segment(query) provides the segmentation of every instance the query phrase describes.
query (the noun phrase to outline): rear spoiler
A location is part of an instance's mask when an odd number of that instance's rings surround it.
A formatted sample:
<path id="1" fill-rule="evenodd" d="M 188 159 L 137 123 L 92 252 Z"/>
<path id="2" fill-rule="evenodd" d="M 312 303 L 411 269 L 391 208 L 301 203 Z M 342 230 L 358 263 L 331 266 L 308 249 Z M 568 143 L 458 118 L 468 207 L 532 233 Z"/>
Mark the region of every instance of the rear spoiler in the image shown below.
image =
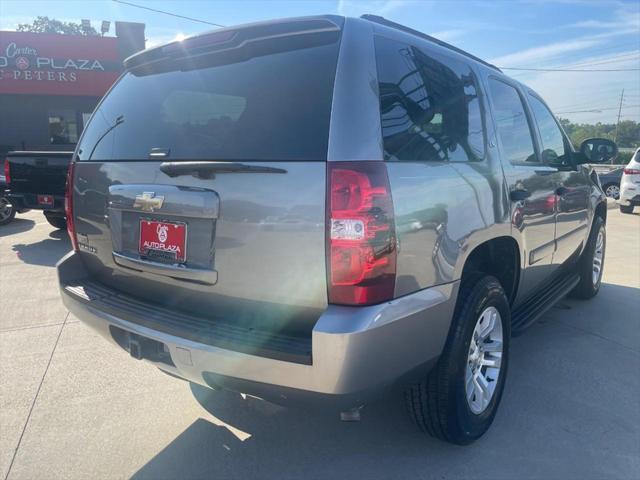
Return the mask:
<path id="1" fill-rule="evenodd" d="M 145 50 L 129 57 L 124 62 L 125 69 L 130 70 L 142 66 L 148 66 L 158 62 L 174 59 L 198 56 L 205 54 L 220 53 L 241 48 L 255 42 L 302 36 L 340 32 L 344 21 L 344 17 L 332 16 L 325 17 L 312 17 L 263 22 L 221 29 L 187 38 L 181 41 L 175 41 L 165 45 Z"/>

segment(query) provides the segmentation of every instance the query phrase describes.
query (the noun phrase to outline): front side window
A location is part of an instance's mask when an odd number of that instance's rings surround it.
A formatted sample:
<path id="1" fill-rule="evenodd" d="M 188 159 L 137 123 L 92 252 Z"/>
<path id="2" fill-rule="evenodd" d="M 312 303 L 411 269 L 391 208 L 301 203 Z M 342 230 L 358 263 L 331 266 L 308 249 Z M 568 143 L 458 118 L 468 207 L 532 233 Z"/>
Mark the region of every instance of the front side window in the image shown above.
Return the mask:
<path id="1" fill-rule="evenodd" d="M 375 43 L 380 97 L 381 120 L 385 161 L 439 161 L 462 162 L 481 160 L 484 156 L 484 133 L 482 112 L 476 78 L 469 66 L 454 59 L 427 54 L 419 48 L 382 37 L 376 37 Z"/>
<path id="2" fill-rule="evenodd" d="M 78 140 L 78 129 L 75 110 L 56 110 L 49 112 L 48 119 L 50 144 L 55 145 L 75 144 Z"/>
<path id="3" fill-rule="evenodd" d="M 542 159 L 544 163 L 553 164 L 564 164 L 568 162 L 568 154 L 565 144 L 564 137 L 554 117 L 544 103 L 535 96 L 529 95 L 531 108 L 538 127 L 541 139 Z"/>
<path id="4" fill-rule="evenodd" d="M 515 88 L 501 81 L 491 78 L 489 84 L 498 136 L 502 149 L 502 156 L 512 164 L 538 163 L 530 127 L 520 95 Z"/>

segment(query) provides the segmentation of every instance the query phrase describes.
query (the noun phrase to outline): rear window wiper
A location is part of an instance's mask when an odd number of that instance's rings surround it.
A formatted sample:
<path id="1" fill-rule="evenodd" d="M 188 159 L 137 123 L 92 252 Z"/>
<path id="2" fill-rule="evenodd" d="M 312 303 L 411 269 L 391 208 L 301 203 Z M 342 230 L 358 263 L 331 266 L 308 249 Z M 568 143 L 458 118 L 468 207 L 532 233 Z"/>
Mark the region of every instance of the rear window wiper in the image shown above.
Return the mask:
<path id="1" fill-rule="evenodd" d="M 170 177 L 175 177 L 183 175 L 193 175 L 199 178 L 214 178 L 215 174 L 226 173 L 277 173 L 282 174 L 288 172 L 284 169 L 259 165 L 254 165 L 235 162 L 201 161 L 184 161 L 180 162 L 163 162 L 160 166 L 161 171 Z"/>

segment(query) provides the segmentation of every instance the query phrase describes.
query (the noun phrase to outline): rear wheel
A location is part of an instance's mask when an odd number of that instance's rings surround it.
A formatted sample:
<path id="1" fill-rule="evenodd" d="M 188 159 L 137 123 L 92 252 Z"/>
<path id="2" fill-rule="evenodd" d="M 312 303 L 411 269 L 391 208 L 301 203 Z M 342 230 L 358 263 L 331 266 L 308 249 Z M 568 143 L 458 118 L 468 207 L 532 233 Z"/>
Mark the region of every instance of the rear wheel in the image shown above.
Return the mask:
<path id="1" fill-rule="evenodd" d="M 578 264 L 578 273 L 580 276 L 580 280 L 578 284 L 571 293 L 573 297 L 585 299 L 591 298 L 597 294 L 599 290 L 602 278 L 605 257 L 606 243 L 606 232 L 604 220 L 600 217 L 595 217 L 593 227 L 587 245 Z"/>
<path id="2" fill-rule="evenodd" d="M 632 214 L 634 209 L 634 205 L 626 206 L 621 205 L 619 206 L 621 214 L 622 213 L 628 214 Z"/>
<path id="3" fill-rule="evenodd" d="M 14 219 L 16 212 L 15 208 L 6 197 L 0 195 L 0 225 L 5 225 L 9 223 Z"/>
<path id="4" fill-rule="evenodd" d="M 508 300 L 500 283 L 494 277 L 475 274 L 463 281 L 448 339 L 438 363 L 422 382 L 411 386 L 406 392 L 405 397 L 409 413 L 419 427 L 434 437 L 453 443 L 462 445 L 472 443 L 486 432 L 494 419 L 501 398 L 507 371 L 511 320 Z"/>
<path id="5" fill-rule="evenodd" d="M 603 189 L 606 196 L 617 200 L 619 198 L 620 192 L 620 188 L 618 184 L 612 183 L 604 186 Z"/>
<path id="6" fill-rule="evenodd" d="M 58 229 L 66 229 L 66 221 L 65 217 L 61 216 L 48 215 L 46 214 L 45 213 L 45 217 L 49 224 Z"/>

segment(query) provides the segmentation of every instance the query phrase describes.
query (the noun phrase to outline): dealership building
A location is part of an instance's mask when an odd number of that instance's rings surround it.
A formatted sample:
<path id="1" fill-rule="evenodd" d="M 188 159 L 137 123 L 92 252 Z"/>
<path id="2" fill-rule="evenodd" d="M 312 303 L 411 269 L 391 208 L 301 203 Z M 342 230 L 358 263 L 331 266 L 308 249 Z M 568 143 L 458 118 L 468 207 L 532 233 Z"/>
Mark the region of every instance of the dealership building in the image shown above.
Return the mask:
<path id="1" fill-rule="evenodd" d="M 83 128 L 100 99 L 122 72 L 122 60 L 145 47 L 144 24 L 127 22 L 115 22 L 115 37 L 47 34 L 9 31 L 0 31 L 0 156 L 11 150 L 73 150 Z"/>

